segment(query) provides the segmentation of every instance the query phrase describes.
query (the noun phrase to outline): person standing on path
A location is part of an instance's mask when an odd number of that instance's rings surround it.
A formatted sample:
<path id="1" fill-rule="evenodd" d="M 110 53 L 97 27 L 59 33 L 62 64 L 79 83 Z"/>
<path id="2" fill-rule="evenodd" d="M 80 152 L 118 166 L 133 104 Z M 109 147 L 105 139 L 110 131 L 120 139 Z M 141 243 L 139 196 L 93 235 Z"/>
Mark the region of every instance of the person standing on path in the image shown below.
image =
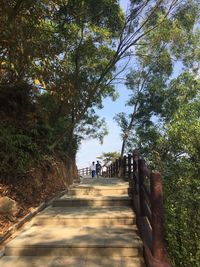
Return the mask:
<path id="1" fill-rule="evenodd" d="M 98 179 L 101 171 L 101 166 L 99 162 L 100 161 L 97 161 L 96 168 L 96 174 Z"/>
<path id="2" fill-rule="evenodd" d="M 96 177 L 95 176 L 96 169 L 95 162 L 93 161 L 91 166 L 91 170 L 92 178 Z"/>

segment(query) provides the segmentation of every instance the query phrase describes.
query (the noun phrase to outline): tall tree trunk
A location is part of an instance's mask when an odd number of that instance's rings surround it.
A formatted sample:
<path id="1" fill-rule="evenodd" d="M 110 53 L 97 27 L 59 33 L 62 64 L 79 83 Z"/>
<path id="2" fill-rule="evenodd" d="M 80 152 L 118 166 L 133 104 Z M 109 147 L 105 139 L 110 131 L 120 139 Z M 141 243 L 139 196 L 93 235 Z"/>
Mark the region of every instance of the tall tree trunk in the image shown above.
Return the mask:
<path id="1" fill-rule="evenodd" d="M 134 107 L 133 113 L 131 115 L 131 119 L 129 124 L 127 128 L 123 138 L 121 150 L 120 157 L 121 162 L 118 175 L 119 178 L 123 178 L 124 167 L 123 164 L 123 158 L 126 145 L 127 140 L 129 136 L 131 129 L 132 129 L 135 117 L 136 114 L 138 109 L 139 109 L 138 102 L 137 100 L 136 103 Z"/>

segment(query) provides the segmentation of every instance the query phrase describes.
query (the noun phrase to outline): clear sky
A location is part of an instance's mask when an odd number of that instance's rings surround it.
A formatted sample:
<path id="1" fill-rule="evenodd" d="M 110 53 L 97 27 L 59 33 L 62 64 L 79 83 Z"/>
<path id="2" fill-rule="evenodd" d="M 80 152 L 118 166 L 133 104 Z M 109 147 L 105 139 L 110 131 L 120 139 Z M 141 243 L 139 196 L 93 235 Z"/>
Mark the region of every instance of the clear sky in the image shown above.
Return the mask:
<path id="1" fill-rule="evenodd" d="M 127 91 L 124 85 L 118 85 L 117 88 L 118 93 L 119 91 L 120 97 L 114 102 L 109 98 L 108 98 L 103 101 L 104 109 L 100 110 L 97 112 L 100 116 L 105 118 L 106 120 L 107 125 L 109 133 L 104 139 L 104 141 L 102 145 L 100 144 L 98 140 L 87 140 L 83 141 L 78 152 L 77 157 L 77 162 L 78 168 L 83 168 L 89 166 L 90 166 L 92 161 L 96 161 L 98 156 L 99 156 L 104 152 L 120 151 L 121 147 L 120 130 L 116 123 L 116 122 L 113 121 L 113 117 L 114 117 L 116 113 L 122 112 L 126 110 L 125 103 L 128 98 Z"/>
<path id="2" fill-rule="evenodd" d="M 79 149 L 77 156 L 77 164 L 78 168 L 83 168 L 91 165 L 91 161 L 96 161 L 98 156 L 99 156 L 104 152 L 112 152 L 116 151 L 120 152 L 122 142 L 120 136 L 120 129 L 117 124 L 113 119 L 116 114 L 122 112 L 129 112 L 132 108 L 125 106 L 125 104 L 129 97 L 130 92 L 127 90 L 125 85 L 122 82 L 115 85 L 116 90 L 120 96 L 113 102 L 111 98 L 107 98 L 103 100 L 103 109 L 97 110 L 97 114 L 101 117 L 105 118 L 107 126 L 109 133 L 108 135 L 104 137 L 104 141 L 102 146 L 98 140 L 91 139 L 82 141 L 82 143 Z M 121 76 L 125 77 L 130 68 L 128 67 Z M 120 70 L 123 64 L 123 62 L 117 65 Z"/>

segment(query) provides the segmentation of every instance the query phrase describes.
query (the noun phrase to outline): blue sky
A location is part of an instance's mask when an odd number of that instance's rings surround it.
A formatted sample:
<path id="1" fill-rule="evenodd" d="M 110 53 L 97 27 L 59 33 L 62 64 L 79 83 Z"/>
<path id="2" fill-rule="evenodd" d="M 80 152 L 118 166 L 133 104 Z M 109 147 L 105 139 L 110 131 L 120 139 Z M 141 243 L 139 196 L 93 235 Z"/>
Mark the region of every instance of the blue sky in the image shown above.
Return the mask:
<path id="1" fill-rule="evenodd" d="M 98 140 L 87 140 L 83 141 L 78 152 L 77 157 L 77 164 L 78 168 L 83 168 L 91 165 L 91 161 L 96 161 L 98 156 L 99 156 L 104 152 L 120 151 L 121 147 L 120 130 L 116 123 L 112 120 L 116 113 L 122 112 L 128 109 L 125 105 L 125 103 L 128 98 L 128 91 L 123 84 L 117 86 L 117 90 L 120 96 L 114 103 L 109 97 L 103 101 L 104 108 L 97 111 L 98 115 L 105 118 L 107 125 L 109 133 L 104 139 L 102 146 Z"/>

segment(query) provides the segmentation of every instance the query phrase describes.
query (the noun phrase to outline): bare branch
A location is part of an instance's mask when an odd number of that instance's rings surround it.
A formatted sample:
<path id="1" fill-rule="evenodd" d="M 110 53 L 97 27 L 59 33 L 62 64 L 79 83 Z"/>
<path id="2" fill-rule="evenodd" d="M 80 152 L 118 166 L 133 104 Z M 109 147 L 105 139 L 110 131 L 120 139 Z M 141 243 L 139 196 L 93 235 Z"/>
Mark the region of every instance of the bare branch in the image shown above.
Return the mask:
<path id="1" fill-rule="evenodd" d="M 129 55 L 129 59 L 125 65 L 122 69 L 123 70 L 120 70 L 117 74 L 112 77 L 112 80 L 111 78 L 107 84 L 106 82 L 106 86 L 109 86 L 113 80 L 115 80 L 123 71 L 124 73 L 125 68 L 126 69 L 130 62 L 131 58 Z"/>

